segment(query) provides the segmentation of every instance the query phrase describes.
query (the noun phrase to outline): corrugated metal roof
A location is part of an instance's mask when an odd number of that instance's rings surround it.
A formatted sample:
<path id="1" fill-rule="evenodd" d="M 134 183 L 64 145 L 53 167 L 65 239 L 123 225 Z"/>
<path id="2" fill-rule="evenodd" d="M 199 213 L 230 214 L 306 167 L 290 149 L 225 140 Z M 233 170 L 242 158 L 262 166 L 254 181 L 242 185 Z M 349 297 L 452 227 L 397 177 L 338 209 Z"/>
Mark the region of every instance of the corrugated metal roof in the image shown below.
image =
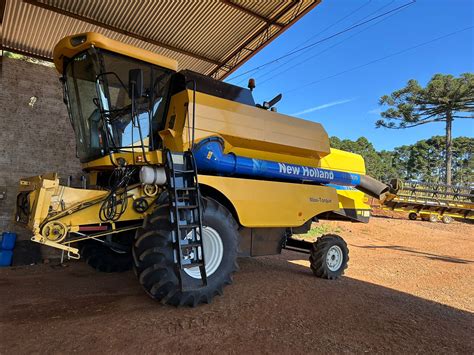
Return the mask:
<path id="1" fill-rule="evenodd" d="M 318 4 L 321 0 L 282 0 L 266 1 L 244 0 L 170 1 L 78 0 L 7 0 L 3 19 L 0 23 L 0 31 L 2 35 L 2 48 L 44 58 L 52 58 L 52 49 L 59 40 L 66 36 L 87 31 L 98 32 L 113 39 L 152 51 L 178 60 L 180 69 L 190 69 L 219 79 L 223 79 L 300 18 Z"/>

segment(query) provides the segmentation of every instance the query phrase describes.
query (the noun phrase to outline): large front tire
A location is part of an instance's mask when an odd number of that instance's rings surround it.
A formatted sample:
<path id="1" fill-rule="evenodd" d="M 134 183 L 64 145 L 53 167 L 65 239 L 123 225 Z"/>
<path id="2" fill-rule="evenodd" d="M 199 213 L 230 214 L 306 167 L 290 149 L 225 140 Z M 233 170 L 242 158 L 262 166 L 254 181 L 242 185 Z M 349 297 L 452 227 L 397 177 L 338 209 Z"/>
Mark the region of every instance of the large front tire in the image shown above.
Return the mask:
<path id="1" fill-rule="evenodd" d="M 167 204 L 160 206 L 149 216 L 144 221 L 143 227 L 137 230 L 133 251 L 134 268 L 140 283 L 148 295 L 164 304 L 179 306 L 195 306 L 201 303 L 210 303 L 213 297 L 222 294 L 224 286 L 232 283 L 232 275 L 237 269 L 237 259 L 239 235 L 237 223 L 227 209 L 212 199 L 202 198 L 202 205 L 203 234 L 204 254 L 208 274 L 206 286 L 202 286 L 200 274 L 197 270 L 189 269 L 181 273 L 187 289 L 190 285 L 194 290 L 181 292 L 179 281 L 179 272 L 175 262 L 172 232 L 172 225 L 170 221 L 170 212 Z"/>
<path id="2" fill-rule="evenodd" d="M 133 260 L 132 258 L 131 247 L 125 247 L 124 250 L 115 250 L 100 241 L 92 240 L 87 240 L 80 243 L 80 252 L 81 258 L 83 258 L 88 265 L 97 271 L 110 273 L 117 272 L 124 272 L 132 269 Z"/>

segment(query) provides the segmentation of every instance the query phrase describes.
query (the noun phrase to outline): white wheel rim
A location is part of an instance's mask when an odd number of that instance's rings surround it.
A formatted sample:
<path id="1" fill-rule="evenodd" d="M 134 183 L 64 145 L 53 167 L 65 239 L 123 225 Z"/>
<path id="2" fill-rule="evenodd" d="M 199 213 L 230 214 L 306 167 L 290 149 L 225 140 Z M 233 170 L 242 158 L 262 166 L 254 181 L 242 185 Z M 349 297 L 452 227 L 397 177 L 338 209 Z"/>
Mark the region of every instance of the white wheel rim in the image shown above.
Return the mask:
<path id="1" fill-rule="evenodd" d="M 208 277 L 210 276 L 217 270 L 221 263 L 223 258 L 224 249 L 221 237 L 217 231 L 210 227 L 203 227 L 203 247 L 204 251 L 205 265 L 206 273 Z M 201 279 L 201 274 L 198 266 L 191 268 L 183 269 L 191 277 L 197 279 Z"/>
<path id="2" fill-rule="evenodd" d="M 329 270 L 334 272 L 338 270 L 341 266 L 343 262 L 343 254 L 342 250 L 339 246 L 335 245 L 332 245 L 327 252 L 326 257 L 326 263 Z"/>

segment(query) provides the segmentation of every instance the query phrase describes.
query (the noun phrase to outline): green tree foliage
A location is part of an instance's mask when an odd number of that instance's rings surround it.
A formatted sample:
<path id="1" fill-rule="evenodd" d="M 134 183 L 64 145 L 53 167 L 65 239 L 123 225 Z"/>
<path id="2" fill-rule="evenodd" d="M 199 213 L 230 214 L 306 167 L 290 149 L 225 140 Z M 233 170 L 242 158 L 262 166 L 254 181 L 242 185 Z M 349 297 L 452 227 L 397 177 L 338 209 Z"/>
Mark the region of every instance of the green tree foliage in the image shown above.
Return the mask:
<path id="1" fill-rule="evenodd" d="M 444 136 L 435 136 L 428 139 L 419 141 L 414 144 L 397 147 L 392 151 L 376 151 L 372 144 L 364 137 L 352 141 L 347 139 L 341 140 L 336 137 L 330 137 L 331 147 L 359 154 L 363 156 L 366 163 L 367 174 L 382 181 L 388 181 L 393 178 L 399 178 L 405 180 L 415 180 L 423 182 L 445 182 L 444 151 Z M 465 185 L 474 182 L 474 138 L 464 137 L 459 137 L 452 140 L 452 151 L 453 155 L 452 168 L 453 184 Z"/>
<path id="2" fill-rule="evenodd" d="M 341 140 L 335 136 L 330 138 L 331 147 L 338 149 L 355 153 L 362 155 L 364 157 L 367 173 L 372 176 L 376 178 L 381 178 L 384 174 L 381 169 L 383 165 L 381 158 L 371 143 L 364 137 L 359 137 L 356 141 L 352 141 L 347 139 Z"/>
<path id="3" fill-rule="evenodd" d="M 47 61 L 35 58 L 20 54 L 7 51 L 3 51 L 2 54 L 3 57 L 13 59 L 24 61 L 29 63 L 38 64 L 50 67 L 54 67 L 54 63 Z"/>
<path id="4" fill-rule="evenodd" d="M 445 122 L 446 128 L 446 134 L 444 142 L 445 180 L 447 184 L 451 184 L 453 169 L 453 158 L 454 150 L 451 133 L 453 120 L 458 119 L 474 118 L 474 73 L 464 73 L 458 79 L 451 75 L 435 74 L 425 88 L 421 86 L 416 80 L 409 80 L 405 87 L 390 94 L 381 97 L 379 104 L 389 106 L 387 110 L 381 113 L 382 118 L 376 122 L 376 128 L 383 127 L 391 129 L 404 129 L 434 122 Z"/>

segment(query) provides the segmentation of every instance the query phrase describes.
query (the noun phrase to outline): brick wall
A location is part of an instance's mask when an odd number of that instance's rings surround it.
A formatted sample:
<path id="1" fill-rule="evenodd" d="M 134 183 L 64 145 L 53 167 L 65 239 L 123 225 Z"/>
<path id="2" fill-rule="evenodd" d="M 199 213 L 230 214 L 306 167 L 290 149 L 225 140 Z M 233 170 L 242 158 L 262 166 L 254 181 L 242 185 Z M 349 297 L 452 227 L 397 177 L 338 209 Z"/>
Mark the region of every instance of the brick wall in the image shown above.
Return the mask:
<path id="1" fill-rule="evenodd" d="M 77 185 L 81 174 L 79 162 L 75 155 L 75 143 L 73 131 L 68 118 L 66 108 L 62 101 L 62 91 L 56 69 L 15 59 L 0 57 L 1 74 L 0 81 L 0 194 L 6 189 L 6 196 L 0 199 L 0 231 L 14 231 L 18 233 L 20 239 L 28 239 L 32 236 L 30 232 L 13 224 L 13 216 L 18 182 L 21 177 L 33 176 L 48 172 L 58 172 L 61 178 L 66 179 L 68 175 L 73 175 Z"/>

